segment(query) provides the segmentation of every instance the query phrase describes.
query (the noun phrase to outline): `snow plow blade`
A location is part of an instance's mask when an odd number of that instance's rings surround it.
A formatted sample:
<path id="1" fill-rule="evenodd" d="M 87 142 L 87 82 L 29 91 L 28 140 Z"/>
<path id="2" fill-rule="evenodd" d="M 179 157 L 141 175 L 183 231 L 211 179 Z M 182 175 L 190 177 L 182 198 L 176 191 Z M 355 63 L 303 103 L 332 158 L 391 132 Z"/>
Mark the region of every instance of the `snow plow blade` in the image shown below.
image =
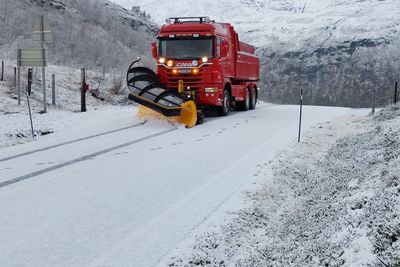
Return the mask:
<path id="1" fill-rule="evenodd" d="M 177 117 L 177 122 L 185 124 L 186 128 L 191 128 L 196 124 L 197 118 L 197 111 L 195 103 L 192 101 L 186 101 L 176 93 L 167 89 L 161 84 L 160 84 L 156 75 L 152 70 L 142 67 L 133 67 L 128 70 L 127 77 L 127 83 L 130 91 L 129 95 L 129 99 L 134 101 L 157 112 L 162 114 L 167 117 Z"/>

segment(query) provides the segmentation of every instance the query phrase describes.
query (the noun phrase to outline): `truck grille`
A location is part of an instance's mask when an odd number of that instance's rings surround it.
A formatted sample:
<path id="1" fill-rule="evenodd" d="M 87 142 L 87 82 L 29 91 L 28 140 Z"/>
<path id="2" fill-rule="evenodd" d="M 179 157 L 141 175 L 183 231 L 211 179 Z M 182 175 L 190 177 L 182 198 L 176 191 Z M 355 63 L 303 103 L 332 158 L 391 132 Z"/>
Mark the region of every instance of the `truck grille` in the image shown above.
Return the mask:
<path id="1" fill-rule="evenodd" d="M 203 80 L 203 71 L 200 67 L 198 74 L 191 74 L 193 73 L 183 74 L 185 73 L 172 74 L 172 70 L 170 69 L 167 70 L 167 85 L 166 83 L 167 88 L 171 88 L 171 89 L 179 87 L 178 86 L 178 81 L 181 80 L 183 81 L 184 85 L 185 88 L 189 87 L 193 90 L 201 89 L 202 88 Z"/>

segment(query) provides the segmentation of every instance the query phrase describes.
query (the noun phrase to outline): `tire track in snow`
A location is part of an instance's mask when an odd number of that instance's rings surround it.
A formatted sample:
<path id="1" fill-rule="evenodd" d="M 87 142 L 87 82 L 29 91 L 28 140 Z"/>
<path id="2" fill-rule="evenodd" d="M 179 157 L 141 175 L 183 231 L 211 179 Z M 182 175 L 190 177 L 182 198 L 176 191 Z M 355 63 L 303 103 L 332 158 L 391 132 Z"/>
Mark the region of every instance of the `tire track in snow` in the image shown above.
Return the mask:
<path id="1" fill-rule="evenodd" d="M 176 125 L 174 128 L 144 137 L 128 142 L 118 145 L 96 152 L 65 162 L 40 170 L 17 177 L 0 183 L 0 189 L 7 186 L 44 174 L 67 166 L 87 160 L 100 155 L 108 153 L 121 148 L 125 147 L 160 136 L 179 129 Z M 0 162 L 2 162 L 17 158 L 36 153 L 48 150 L 62 146 L 97 137 L 109 134 L 144 125 L 147 121 L 130 126 L 97 134 L 81 138 L 35 150 L 30 151 L 16 155 L 0 159 Z M 217 117 L 215 118 L 211 118 L 208 120 L 209 122 L 216 121 L 226 118 L 224 117 Z M 269 105 L 262 105 L 257 108 L 262 109 L 270 107 Z M 243 112 L 234 113 L 229 116 L 235 116 Z"/>
<path id="2" fill-rule="evenodd" d="M 110 134 L 121 131 L 133 128 L 144 125 L 147 121 L 140 123 L 125 127 L 114 130 L 104 132 L 76 139 L 70 141 L 64 142 L 50 146 L 34 150 L 11 156 L 0 159 L 0 162 L 4 162 L 10 160 L 25 156 L 44 151 L 62 146 L 67 145 L 78 142 L 90 139 L 101 136 Z"/>
<path id="3" fill-rule="evenodd" d="M 65 162 L 55 165 L 54 166 L 37 171 L 15 178 L 5 181 L 0 183 L 0 188 L 1 188 L 23 181 L 43 174 L 74 164 L 93 158 L 100 155 L 108 153 L 112 151 L 116 150 L 141 142 L 160 136 L 179 129 L 178 127 L 174 127 L 174 128 L 150 135 L 131 141 L 118 145 L 96 152 Z"/>

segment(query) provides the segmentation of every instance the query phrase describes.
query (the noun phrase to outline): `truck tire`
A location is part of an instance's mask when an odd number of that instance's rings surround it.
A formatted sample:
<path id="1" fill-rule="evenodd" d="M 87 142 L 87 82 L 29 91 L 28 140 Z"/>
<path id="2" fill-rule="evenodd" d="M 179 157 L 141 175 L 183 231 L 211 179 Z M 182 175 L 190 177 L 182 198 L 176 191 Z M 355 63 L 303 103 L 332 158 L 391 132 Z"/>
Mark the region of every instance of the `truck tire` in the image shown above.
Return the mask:
<path id="1" fill-rule="evenodd" d="M 246 96 L 244 102 L 243 100 L 243 105 L 242 110 L 244 111 L 248 111 L 250 108 L 251 103 L 252 99 L 251 98 L 250 90 L 248 87 L 246 90 Z"/>
<path id="2" fill-rule="evenodd" d="M 246 90 L 246 96 L 244 101 L 236 102 L 236 110 L 243 111 L 248 111 L 250 108 L 251 101 L 250 97 L 250 91 L 248 87 Z"/>
<path id="3" fill-rule="evenodd" d="M 204 113 L 202 111 L 198 110 L 197 113 L 197 118 L 196 125 L 199 125 L 204 123 L 205 117 Z"/>
<path id="4" fill-rule="evenodd" d="M 258 98 L 257 100 L 257 94 L 256 90 L 258 89 L 254 88 L 253 90 L 253 94 L 252 92 L 251 97 L 249 109 L 251 110 L 255 109 L 257 102 Z"/>
<path id="5" fill-rule="evenodd" d="M 221 116 L 225 116 L 229 114 L 231 107 L 231 99 L 229 91 L 226 89 L 225 88 L 223 99 L 222 106 L 218 108 L 218 115 Z"/>

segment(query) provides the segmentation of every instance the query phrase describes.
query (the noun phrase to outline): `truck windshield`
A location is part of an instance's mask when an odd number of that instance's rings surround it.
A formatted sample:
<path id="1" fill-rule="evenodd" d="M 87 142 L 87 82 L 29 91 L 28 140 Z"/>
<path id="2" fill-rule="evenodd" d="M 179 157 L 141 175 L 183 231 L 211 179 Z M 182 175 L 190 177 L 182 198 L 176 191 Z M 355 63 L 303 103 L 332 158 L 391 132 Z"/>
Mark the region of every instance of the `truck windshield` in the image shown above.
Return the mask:
<path id="1" fill-rule="evenodd" d="M 204 57 L 213 58 L 213 38 L 201 39 L 197 38 L 195 39 L 160 39 L 160 56 L 163 57 L 178 59 L 196 59 Z"/>

